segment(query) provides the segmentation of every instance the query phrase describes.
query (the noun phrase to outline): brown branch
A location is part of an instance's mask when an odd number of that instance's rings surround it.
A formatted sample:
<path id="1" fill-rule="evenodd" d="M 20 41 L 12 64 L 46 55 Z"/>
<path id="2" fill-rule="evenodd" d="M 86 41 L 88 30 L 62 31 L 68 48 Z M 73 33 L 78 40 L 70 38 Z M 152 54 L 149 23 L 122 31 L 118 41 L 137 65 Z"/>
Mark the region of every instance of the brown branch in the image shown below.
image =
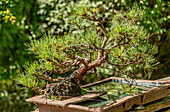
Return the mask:
<path id="1" fill-rule="evenodd" d="M 93 49 L 93 47 L 92 47 L 88 44 L 81 43 L 80 46 L 85 47 L 91 49 Z"/>
<path id="2" fill-rule="evenodd" d="M 101 59 L 103 55 L 103 51 L 102 50 L 98 51 L 98 53 L 97 60 Z"/>
<path id="3" fill-rule="evenodd" d="M 78 56 L 76 56 L 77 60 L 81 62 L 83 65 L 84 63 L 85 68 L 89 67 L 88 66 L 88 65 L 84 58 L 82 58 Z"/>
<path id="4" fill-rule="evenodd" d="M 98 27 L 100 27 L 106 36 L 107 33 L 104 27 L 103 22 L 102 20 L 99 20 L 100 26 Z"/>
<path id="5" fill-rule="evenodd" d="M 94 61 L 90 63 L 88 69 L 91 69 L 101 65 L 108 57 L 109 56 L 105 55 L 103 57 Z"/>
<path id="6" fill-rule="evenodd" d="M 128 42 L 122 42 L 116 45 L 114 45 L 110 47 L 109 47 L 108 51 L 109 50 L 118 46 L 124 45 L 129 43 L 131 40 L 126 41 Z"/>
<path id="7" fill-rule="evenodd" d="M 81 56 L 73 56 L 73 55 L 69 53 L 64 50 L 63 50 L 68 56 L 69 58 L 73 59 L 77 59 L 77 61 L 80 61 L 85 67 L 86 69 L 88 66 L 88 65 L 85 59 L 80 57 Z"/>
<path id="8" fill-rule="evenodd" d="M 71 62 L 70 61 L 67 61 L 62 64 L 65 65 L 64 68 L 59 69 L 58 71 L 55 69 L 52 70 L 54 72 L 58 74 L 63 74 L 64 73 L 70 72 L 71 70 L 72 72 L 76 70 L 72 70 L 72 67 L 75 67 L 78 66 L 82 62 L 78 61 L 78 59 L 75 59 L 74 61 Z M 67 67 L 67 68 L 66 67 Z M 64 69 L 65 68 L 65 69 Z"/>
<path id="9" fill-rule="evenodd" d="M 88 53 L 92 53 L 93 52 L 89 51 L 86 49 L 79 46 L 70 46 L 70 48 L 77 48 L 82 50 Z"/>
<path id="10" fill-rule="evenodd" d="M 63 50 L 65 54 L 66 53 L 67 56 L 72 59 L 75 60 L 77 58 L 75 56 L 69 53 L 65 50 Z"/>
<path id="11" fill-rule="evenodd" d="M 114 64 L 110 62 L 107 63 L 114 66 L 125 66 L 130 65 L 135 63 L 130 62 L 132 63 L 120 64 Z"/>
<path id="12" fill-rule="evenodd" d="M 73 22 L 78 28 L 80 30 L 86 30 L 84 29 L 88 28 L 92 26 L 84 26 L 86 25 L 82 26 L 82 27 L 75 22 Z"/>
<path id="13" fill-rule="evenodd" d="M 108 42 L 109 37 L 105 35 L 105 37 L 101 47 L 102 49 L 106 46 L 107 40 Z"/>
<path id="14" fill-rule="evenodd" d="M 113 45 L 113 43 L 116 39 L 114 37 L 112 40 L 111 38 L 108 42 L 108 45 L 109 43 Z"/>
<path id="15" fill-rule="evenodd" d="M 64 64 L 62 64 L 59 59 L 54 56 L 53 55 L 54 59 L 60 64 L 58 64 L 49 58 L 47 56 L 46 59 L 47 61 L 51 62 L 51 64 L 62 68 L 66 65 Z"/>
<path id="16" fill-rule="evenodd" d="M 97 13 L 92 11 L 92 10 L 89 9 L 91 8 L 87 8 L 87 10 L 91 13 L 93 18 L 95 18 L 96 15 L 97 17 Z"/>
<path id="17" fill-rule="evenodd" d="M 41 94 L 39 93 L 44 93 L 46 91 L 39 87 L 34 87 L 32 88 L 35 92 Z"/>
<path id="18" fill-rule="evenodd" d="M 93 18 L 91 18 L 87 15 L 88 16 L 83 16 L 82 19 L 86 19 L 90 21 L 99 22 L 99 20 L 95 18 L 91 19 Z"/>
<path id="19" fill-rule="evenodd" d="M 98 52 L 98 58 L 96 59 L 98 59 L 102 58 L 103 52 L 104 47 L 105 49 L 106 44 L 109 39 L 109 37 L 107 35 L 106 29 L 104 28 L 103 21 L 101 20 L 99 20 L 100 26 L 99 26 L 103 32 L 105 36 L 104 35 L 104 40 L 101 46 L 101 50 L 99 51 Z"/>
<path id="20" fill-rule="evenodd" d="M 129 65 L 138 63 L 138 64 L 144 60 L 142 59 L 138 61 L 136 60 L 139 58 L 135 58 L 135 59 L 128 63 L 122 64 L 116 64 L 112 63 L 107 60 L 108 64 L 115 66 L 128 66 Z"/>
<path id="21" fill-rule="evenodd" d="M 61 71 L 57 73 L 60 74 L 66 73 L 72 71 L 72 72 L 75 71 L 71 69 L 73 68 L 71 67 L 76 66 L 81 63 L 77 61 L 79 60 L 77 59 L 76 59 L 72 62 L 73 63 L 68 65 L 70 66 L 66 65 L 66 67 L 69 67 L 64 69 L 58 70 Z"/>
<path id="22" fill-rule="evenodd" d="M 47 75 L 48 74 L 43 75 L 39 75 L 38 71 L 36 75 L 35 72 L 33 75 L 37 77 L 38 78 L 45 79 L 43 80 L 56 82 L 59 81 L 66 79 L 64 78 L 60 78 L 54 79 Z"/>
<path id="23" fill-rule="evenodd" d="M 69 72 L 73 71 L 71 72 L 75 71 L 74 70 L 67 68 L 69 69 L 66 69 L 62 70 L 64 69 L 60 70 L 61 71 L 57 74 L 63 74 Z"/>
<path id="24" fill-rule="evenodd" d="M 87 70 L 86 75 L 92 74 L 95 74 L 97 70 L 95 69 L 97 68 L 93 68 L 93 70 L 88 71 Z"/>
<path id="25" fill-rule="evenodd" d="M 89 62 L 91 60 L 91 56 L 94 52 L 95 50 L 90 51 L 86 49 L 81 47 L 82 46 L 70 46 L 70 48 L 77 48 L 82 50 L 81 54 L 82 53 L 83 53 L 88 57 L 84 59 L 86 60 L 85 61 Z"/>
<path id="26" fill-rule="evenodd" d="M 90 44 L 85 44 L 83 43 L 81 44 L 80 45 L 80 46 L 88 48 L 92 50 L 98 51 L 100 51 L 100 47 L 99 49 L 94 43 L 93 46 L 88 45 Z M 93 52 L 94 51 L 92 51 L 92 52 Z"/>
<path id="27" fill-rule="evenodd" d="M 59 63 L 63 62 L 57 58 L 57 57 L 53 55 L 54 60 L 55 60 Z"/>
<path id="28" fill-rule="evenodd" d="M 70 68 L 72 67 L 64 69 L 60 69 L 57 71 L 56 69 L 52 69 L 52 72 L 54 72 L 58 74 L 63 74 L 71 71 L 75 71 L 71 69 Z"/>
<path id="29" fill-rule="evenodd" d="M 101 59 L 93 61 L 94 62 L 89 63 L 87 68 L 84 66 L 79 67 L 79 69 L 78 69 L 71 74 L 70 73 L 70 78 L 72 78 L 79 79 L 83 77 L 88 70 L 95 69 L 96 67 L 101 65 L 108 57 L 107 55 L 104 55 Z"/>
<path id="30" fill-rule="evenodd" d="M 59 64 L 61 65 L 58 67 L 61 67 L 63 71 L 64 68 L 69 69 L 70 69 L 71 72 L 72 71 L 71 68 L 72 67 L 76 65 L 77 61 L 77 60 L 72 61 L 68 60 L 69 61 L 65 61 Z M 61 73 L 56 70 L 54 72 L 59 74 L 63 74 Z M 58 66 L 58 64 L 54 62 L 52 62 L 52 64 Z M 68 73 L 69 71 L 69 70 L 67 71 Z M 69 68 L 66 68 L 67 67 Z M 66 72 L 65 71 L 65 73 L 66 73 Z"/>

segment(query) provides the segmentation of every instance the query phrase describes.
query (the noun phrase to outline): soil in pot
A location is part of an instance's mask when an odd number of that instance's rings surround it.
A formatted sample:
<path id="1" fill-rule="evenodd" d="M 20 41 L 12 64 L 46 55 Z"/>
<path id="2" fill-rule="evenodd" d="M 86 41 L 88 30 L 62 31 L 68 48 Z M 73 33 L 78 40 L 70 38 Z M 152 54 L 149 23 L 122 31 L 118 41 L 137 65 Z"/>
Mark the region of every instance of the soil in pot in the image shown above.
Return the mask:
<path id="1" fill-rule="evenodd" d="M 70 78 L 70 79 L 63 80 L 63 82 L 59 83 L 60 84 L 54 83 L 50 84 L 46 86 L 46 93 L 48 97 L 49 98 L 53 100 L 57 100 L 56 99 L 61 101 L 69 98 L 82 95 L 86 93 L 86 91 L 80 87 L 80 86 L 74 79 Z"/>

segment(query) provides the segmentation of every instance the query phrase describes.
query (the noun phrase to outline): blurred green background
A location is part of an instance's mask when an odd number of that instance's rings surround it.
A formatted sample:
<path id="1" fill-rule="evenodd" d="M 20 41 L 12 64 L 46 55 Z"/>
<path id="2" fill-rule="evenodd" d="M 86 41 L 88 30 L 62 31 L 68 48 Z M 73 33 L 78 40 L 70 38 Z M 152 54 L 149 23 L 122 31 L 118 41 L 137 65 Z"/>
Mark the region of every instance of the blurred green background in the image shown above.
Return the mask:
<path id="1" fill-rule="evenodd" d="M 89 1 L 89 4 L 99 6 L 102 4 L 110 4 L 107 9 L 111 10 L 113 9 L 118 11 L 121 10 L 126 11 L 130 7 L 134 5 L 133 3 L 137 4 L 141 8 L 146 11 L 145 18 L 137 24 L 144 26 L 152 35 L 149 42 L 159 47 L 159 52 L 155 56 L 160 63 L 156 71 L 155 69 L 150 79 L 156 79 L 168 76 L 170 76 L 170 33 L 169 27 L 170 19 L 170 6 L 169 8 L 170 2 L 167 0 L 81 0 L 71 0 L 73 1 L 65 0 L 1 0 L 0 3 L 0 112 L 28 112 L 36 108 L 33 104 L 25 102 L 25 99 L 31 97 L 36 94 L 31 90 L 27 90 L 21 85 L 15 83 L 14 78 L 16 74 L 23 70 L 22 65 L 26 62 L 34 60 L 34 55 L 28 53 L 23 43 L 29 43 L 29 36 L 34 37 L 38 39 L 45 33 L 62 35 L 70 30 L 71 30 L 69 20 L 71 20 L 71 11 L 70 4 L 79 5 L 85 1 Z M 93 74 L 92 76 L 88 77 L 87 82 L 93 81 L 97 80 Z M 98 80 L 104 77 L 105 78 L 109 76 L 105 74 L 104 76 L 98 76 Z M 109 14 L 112 15 L 112 11 L 108 11 Z"/>

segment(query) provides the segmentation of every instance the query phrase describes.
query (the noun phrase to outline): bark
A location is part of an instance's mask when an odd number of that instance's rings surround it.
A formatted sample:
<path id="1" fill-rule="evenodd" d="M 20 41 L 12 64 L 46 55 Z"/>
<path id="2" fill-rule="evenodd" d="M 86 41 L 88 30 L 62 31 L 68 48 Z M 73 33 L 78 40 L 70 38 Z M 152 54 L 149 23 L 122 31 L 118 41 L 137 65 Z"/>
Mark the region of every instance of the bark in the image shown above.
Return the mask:
<path id="1" fill-rule="evenodd" d="M 82 95 L 82 89 L 75 79 L 70 77 L 71 78 L 68 78 L 64 80 L 63 79 L 63 83 L 58 83 L 60 84 L 54 83 L 50 84 L 46 86 L 46 90 L 45 95 L 46 93 L 47 97 L 52 99 L 54 97 L 58 100 L 62 100 L 73 97 L 77 96 Z"/>

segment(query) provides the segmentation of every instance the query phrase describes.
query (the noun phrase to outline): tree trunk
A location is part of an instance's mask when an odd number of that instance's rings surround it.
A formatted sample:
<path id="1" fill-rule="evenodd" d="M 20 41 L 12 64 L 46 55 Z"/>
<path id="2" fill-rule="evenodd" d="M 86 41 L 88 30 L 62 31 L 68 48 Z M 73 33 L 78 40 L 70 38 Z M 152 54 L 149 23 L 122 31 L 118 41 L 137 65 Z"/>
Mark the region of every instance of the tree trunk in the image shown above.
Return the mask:
<path id="1" fill-rule="evenodd" d="M 82 89 L 79 84 L 78 84 L 76 79 L 70 77 L 68 78 L 67 78 L 59 83 L 53 83 L 46 86 L 46 93 L 49 98 L 53 99 L 62 100 L 76 96 L 82 95 L 83 93 L 82 94 Z"/>

